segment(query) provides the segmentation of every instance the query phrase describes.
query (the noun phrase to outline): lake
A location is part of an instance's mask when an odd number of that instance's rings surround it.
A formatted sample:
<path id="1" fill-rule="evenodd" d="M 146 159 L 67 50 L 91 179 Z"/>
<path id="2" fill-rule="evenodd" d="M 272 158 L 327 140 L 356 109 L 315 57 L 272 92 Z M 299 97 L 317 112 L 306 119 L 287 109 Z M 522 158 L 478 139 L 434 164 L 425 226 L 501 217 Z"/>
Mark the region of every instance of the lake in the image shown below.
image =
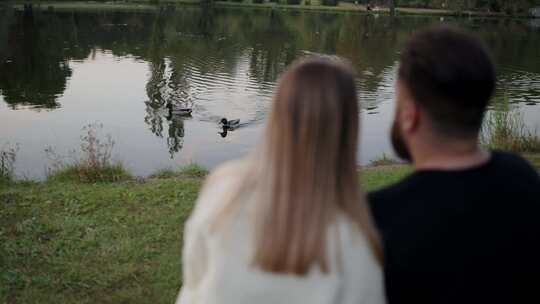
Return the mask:
<path id="1" fill-rule="evenodd" d="M 149 10 L 34 10 L 32 14 L 0 8 L 0 146 L 8 143 L 20 145 L 16 166 L 19 177 L 42 178 L 50 161 L 44 151 L 47 146 L 64 155 L 79 147 L 83 127 L 94 122 L 103 123 L 103 131 L 115 139 L 114 158 L 121 161 L 137 175 L 147 175 L 160 168 L 175 167 L 192 162 L 211 168 L 227 160 L 243 156 L 259 142 L 278 77 L 288 64 L 300 57 L 312 54 L 338 55 L 349 60 L 357 71 L 357 84 L 360 92 L 362 133 L 358 156 L 361 165 L 392 151 L 387 134 L 393 117 L 393 87 L 400 49 L 415 31 L 434 24 L 455 24 L 472 31 L 486 43 L 491 51 L 498 70 L 497 102 L 508 96 L 511 108 L 521 111 L 526 125 L 532 129 L 540 128 L 540 20 L 525 20 L 411 16 L 392 19 L 384 16 L 349 13 L 306 12 L 259 9 L 203 9 L 191 6 L 178 6 Z M 172 102 L 193 104 L 193 114 L 188 119 L 170 116 L 165 105 Z M 217 122 L 223 117 L 241 120 L 244 126 L 223 136 Z"/>

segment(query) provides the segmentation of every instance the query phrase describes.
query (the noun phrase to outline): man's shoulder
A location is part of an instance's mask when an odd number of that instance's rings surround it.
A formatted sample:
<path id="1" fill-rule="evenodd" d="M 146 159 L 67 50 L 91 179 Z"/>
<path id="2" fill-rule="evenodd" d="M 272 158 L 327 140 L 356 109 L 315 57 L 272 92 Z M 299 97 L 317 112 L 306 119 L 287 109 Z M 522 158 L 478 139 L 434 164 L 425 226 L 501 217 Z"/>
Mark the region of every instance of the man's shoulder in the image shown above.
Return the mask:
<path id="1" fill-rule="evenodd" d="M 492 156 L 494 169 L 500 174 L 505 176 L 508 178 L 508 182 L 512 183 L 513 181 L 518 182 L 524 180 L 532 182 L 540 183 L 540 177 L 537 170 L 524 158 L 521 156 L 510 152 L 500 151 L 493 151 Z"/>
<path id="2" fill-rule="evenodd" d="M 489 165 L 493 169 L 488 171 L 482 169 L 479 171 L 474 169 L 455 172 L 453 173 L 463 173 L 476 171 L 485 174 L 492 174 L 493 171 L 504 176 L 513 175 L 512 177 L 518 179 L 525 179 L 540 180 L 538 172 L 526 159 L 519 155 L 514 153 L 498 150 L 494 150 L 492 153 L 492 158 Z M 395 197 L 399 197 L 399 195 L 405 195 L 415 190 L 415 186 L 420 184 L 424 187 L 432 181 L 433 174 L 426 176 L 429 172 L 423 175 L 419 171 L 410 175 L 404 179 L 394 184 L 372 192 L 368 194 L 369 198 L 375 200 L 379 200 L 389 196 Z"/>
<path id="3" fill-rule="evenodd" d="M 536 173 L 536 171 L 527 160 L 523 157 L 515 153 L 498 150 L 492 151 L 492 156 L 495 163 L 499 166 L 510 168 L 516 170 L 522 169 L 523 170 L 530 171 Z"/>
<path id="4" fill-rule="evenodd" d="M 422 185 L 415 172 L 410 175 L 398 182 L 381 189 L 368 193 L 368 201 L 372 215 L 377 226 L 383 234 L 388 227 L 391 227 L 393 219 L 402 215 L 410 206 L 418 201 L 416 198 L 421 191 Z"/>
<path id="5" fill-rule="evenodd" d="M 471 178 L 475 178 L 479 184 L 504 185 L 504 188 L 508 189 L 532 191 L 540 191 L 540 177 L 537 172 L 528 161 L 521 156 L 513 153 L 501 151 L 492 151 L 492 159 L 488 164 L 481 167 L 468 170 L 453 172 L 435 171 L 417 172 L 413 173 L 399 182 L 381 189 L 372 192 L 367 195 L 372 209 L 384 209 L 386 204 L 391 204 L 398 199 L 401 201 L 406 201 L 413 198 L 417 199 L 433 194 L 445 186 L 451 187 L 450 184 L 455 183 L 469 183 Z M 460 176 L 466 178 L 462 180 Z M 444 183 L 440 182 L 442 178 Z"/>
<path id="6" fill-rule="evenodd" d="M 381 209 L 386 209 L 386 205 L 390 203 L 391 204 L 399 197 L 401 201 L 405 200 L 416 191 L 418 183 L 416 180 L 416 173 L 410 173 L 412 174 L 399 181 L 393 184 L 377 190 L 368 193 L 368 201 L 373 212 L 376 212 Z"/>

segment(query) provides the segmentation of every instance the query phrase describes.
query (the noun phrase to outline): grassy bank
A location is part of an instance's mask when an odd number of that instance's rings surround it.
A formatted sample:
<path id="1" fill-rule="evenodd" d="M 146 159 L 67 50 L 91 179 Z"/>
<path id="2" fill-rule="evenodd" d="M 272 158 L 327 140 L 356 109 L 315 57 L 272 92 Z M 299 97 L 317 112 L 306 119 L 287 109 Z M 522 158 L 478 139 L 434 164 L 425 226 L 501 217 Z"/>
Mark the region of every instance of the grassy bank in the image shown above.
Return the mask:
<path id="1" fill-rule="evenodd" d="M 525 156 L 535 168 L 539 171 L 540 171 L 540 154 L 525 154 Z"/>
<path id="2" fill-rule="evenodd" d="M 201 0 L 134 0 L 123 2 L 105 2 L 83 1 L 67 1 L 63 2 L 49 1 L 32 1 L 34 4 L 46 9 L 69 10 L 154 10 L 160 5 L 168 4 L 177 5 L 200 5 Z M 315 0 L 303 1 L 297 5 L 271 2 L 255 3 L 251 0 L 246 0 L 241 2 L 227 1 L 214 1 L 213 5 L 217 7 L 251 8 L 268 9 L 297 10 L 322 11 L 347 12 L 370 14 L 389 14 L 389 10 L 383 7 L 372 11 L 368 11 L 365 5 L 358 5 L 348 2 L 340 2 L 335 6 L 320 5 L 320 1 Z M 458 11 L 443 9 L 409 8 L 411 7 L 399 7 L 395 9 L 397 15 L 415 15 L 438 16 L 497 17 L 510 17 L 503 13 L 475 11 Z M 22 9 L 24 1 L 14 1 L 15 7 Z M 512 17 L 522 17 L 529 18 L 529 15 L 512 15 Z"/>
<path id="3" fill-rule="evenodd" d="M 503 98 L 498 100 L 494 100 L 492 111 L 489 112 L 484 122 L 481 139 L 482 143 L 488 148 L 493 149 L 500 149 L 522 154 L 536 154 L 540 153 L 540 135 L 537 130 L 531 130 L 525 125 L 522 112 L 516 109 L 511 109 L 508 98 Z"/>
<path id="4" fill-rule="evenodd" d="M 179 173 L 169 170 L 162 170 L 153 178 L 138 181 L 97 183 L 93 184 L 52 180 L 40 183 L 20 183 L 0 189 L 0 303 L 172 303 L 180 286 L 181 272 L 180 258 L 182 239 L 182 224 L 190 212 L 202 182 L 205 173 L 193 166 Z M 369 189 L 374 189 L 395 181 L 407 174 L 409 169 L 405 167 L 388 167 L 368 170 L 362 174 L 364 186 Z"/>
<path id="5" fill-rule="evenodd" d="M 181 171 L 162 170 L 146 180 L 133 180 L 117 182 L 84 183 L 52 178 L 44 182 L 21 182 L 0 187 L 0 303 L 172 303 L 181 284 L 181 266 L 180 262 L 183 224 L 190 213 L 205 175 L 201 167 L 191 166 Z M 390 165 L 363 169 L 361 175 L 362 184 L 365 190 L 373 190 L 395 182 L 410 173 L 410 167 L 401 165 Z M 540 154 L 526 156 L 540 171 Z"/>

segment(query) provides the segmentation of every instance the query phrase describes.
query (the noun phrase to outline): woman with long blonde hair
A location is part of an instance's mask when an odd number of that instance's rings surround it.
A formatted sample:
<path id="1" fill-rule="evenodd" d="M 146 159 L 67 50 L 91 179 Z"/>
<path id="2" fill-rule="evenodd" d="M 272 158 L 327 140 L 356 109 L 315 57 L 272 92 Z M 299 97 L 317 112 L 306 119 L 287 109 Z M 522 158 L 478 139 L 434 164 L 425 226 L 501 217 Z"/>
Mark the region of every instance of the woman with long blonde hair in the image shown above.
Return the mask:
<path id="1" fill-rule="evenodd" d="M 346 66 L 327 59 L 312 58 L 295 64 L 286 71 L 280 79 L 262 143 L 250 157 L 226 164 L 214 171 L 207 180 L 185 229 L 183 260 L 183 286 L 177 301 L 182 304 L 216 303 L 247 304 L 281 303 L 338 304 L 385 303 L 384 297 L 380 243 L 372 222 L 365 195 L 360 188 L 356 163 L 359 118 L 357 94 L 353 74 Z"/>

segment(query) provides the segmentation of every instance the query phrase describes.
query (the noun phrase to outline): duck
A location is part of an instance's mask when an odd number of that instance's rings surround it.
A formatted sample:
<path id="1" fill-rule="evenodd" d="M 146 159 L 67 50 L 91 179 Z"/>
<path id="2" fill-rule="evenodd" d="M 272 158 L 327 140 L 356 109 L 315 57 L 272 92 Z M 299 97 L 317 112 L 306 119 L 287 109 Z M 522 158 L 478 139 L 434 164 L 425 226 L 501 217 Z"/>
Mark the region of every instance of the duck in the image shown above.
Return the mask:
<path id="1" fill-rule="evenodd" d="M 174 106 L 172 103 L 168 103 L 167 106 L 171 115 L 186 116 L 187 116 L 191 115 L 192 111 L 193 111 L 191 107 L 184 106 L 176 104 Z"/>
<path id="2" fill-rule="evenodd" d="M 227 128 L 223 127 L 223 131 L 222 132 L 218 132 L 219 135 L 223 138 L 227 137 L 228 132 Z"/>
<path id="3" fill-rule="evenodd" d="M 222 118 L 220 122 L 223 127 L 228 129 L 232 129 L 237 128 L 240 124 L 240 119 L 228 120 L 226 118 Z"/>

